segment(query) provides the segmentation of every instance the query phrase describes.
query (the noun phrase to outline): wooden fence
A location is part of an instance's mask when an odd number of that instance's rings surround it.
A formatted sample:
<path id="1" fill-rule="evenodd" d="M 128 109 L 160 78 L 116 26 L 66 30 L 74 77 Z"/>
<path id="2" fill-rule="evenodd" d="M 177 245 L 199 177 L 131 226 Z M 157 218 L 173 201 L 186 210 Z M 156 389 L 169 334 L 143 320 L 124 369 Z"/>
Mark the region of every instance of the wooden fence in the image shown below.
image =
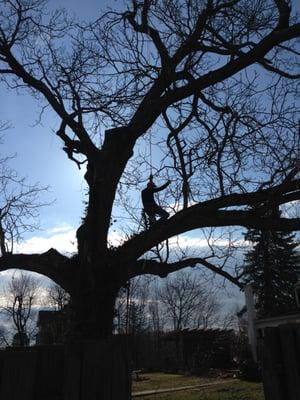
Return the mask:
<path id="1" fill-rule="evenodd" d="M 25 349 L 13 348 L 0 352 L 0 399 L 11 400 L 97 400 L 101 399 L 110 400 L 129 400 L 131 390 L 128 369 L 128 360 L 126 347 L 122 341 L 117 338 L 113 338 L 108 341 L 94 341 L 75 343 L 66 347 L 60 346 L 38 346 Z"/>
<path id="2" fill-rule="evenodd" d="M 264 336 L 261 342 L 261 358 L 265 397 L 266 400 L 300 400 L 300 324 L 290 324 L 288 325 L 282 325 L 278 327 L 265 328 L 264 332 Z"/>

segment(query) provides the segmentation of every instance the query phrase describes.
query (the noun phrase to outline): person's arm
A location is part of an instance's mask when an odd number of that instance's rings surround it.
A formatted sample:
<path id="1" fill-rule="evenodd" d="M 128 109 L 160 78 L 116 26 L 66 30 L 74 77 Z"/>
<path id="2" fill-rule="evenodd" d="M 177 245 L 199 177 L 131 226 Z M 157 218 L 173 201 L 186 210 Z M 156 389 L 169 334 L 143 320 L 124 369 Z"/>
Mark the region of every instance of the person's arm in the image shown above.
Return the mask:
<path id="1" fill-rule="evenodd" d="M 158 192 L 165 189 L 165 188 L 172 182 L 168 180 L 165 184 L 159 187 L 154 188 L 153 191 L 154 192 Z"/>

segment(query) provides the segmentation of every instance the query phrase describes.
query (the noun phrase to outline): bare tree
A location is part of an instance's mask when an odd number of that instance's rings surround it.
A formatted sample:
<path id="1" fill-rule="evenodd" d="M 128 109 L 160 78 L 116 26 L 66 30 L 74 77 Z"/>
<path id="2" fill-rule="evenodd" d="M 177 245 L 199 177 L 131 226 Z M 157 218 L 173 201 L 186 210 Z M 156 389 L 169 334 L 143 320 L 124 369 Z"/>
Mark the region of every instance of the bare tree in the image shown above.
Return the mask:
<path id="1" fill-rule="evenodd" d="M 25 178 L 20 178 L 14 170 L 10 169 L 7 165 L 7 159 L 0 163 L 0 244 L 1 255 L 4 256 L 13 252 L 15 247 L 23 238 L 24 232 L 31 232 L 37 230 L 39 226 L 37 219 L 39 215 L 39 209 L 47 203 L 41 201 L 41 194 L 48 188 L 43 188 L 36 184 L 34 185 L 27 184 Z"/>
<path id="2" fill-rule="evenodd" d="M 128 282 L 126 286 L 122 288 L 117 299 L 116 306 L 116 331 L 119 333 L 124 333 L 134 335 L 145 332 L 148 328 L 148 318 L 147 314 L 149 297 L 149 292 L 148 288 L 149 284 L 149 277 L 144 277 L 140 276 Z"/>
<path id="3" fill-rule="evenodd" d="M 149 321 L 150 325 L 150 329 L 158 335 L 165 330 L 166 325 L 166 321 L 164 317 L 163 308 L 163 306 L 160 300 L 160 290 L 158 280 L 157 282 L 157 278 L 151 285 L 149 301 L 148 306 Z"/>
<path id="4" fill-rule="evenodd" d="M 0 270 L 20 267 L 45 274 L 67 290 L 72 297 L 75 318 L 74 333 L 82 339 L 108 338 L 112 331 L 115 301 L 120 289 L 132 277 L 151 273 L 165 278 L 171 272 L 190 266 L 200 265 L 240 286 L 239 276 L 201 256 L 201 251 L 193 257 L 174 259 L 149 258 L 146 253 L 171 237 L 201 228 L 234 226 L 275 230 L 300 230 L 299 218 L 269 218 L 265 210 L 300 199 L 297 159 L 298 123 L 295 102 L 297 71 L 299 52 L 296 47 L 296 40 L 300 33 L 299 19 L 287 0 L 261 0 L 250 3 L 245 0 L 211 0 L 129 1 L 123 12 L 119 10 L 107 12 L 91 23 L 81 23 L 68 18 L 63 10 L 46 13 L 45 0 L 7 0 L 0 5 L 0 80 L 12 90 L 28 90 L 45 107 L 50 106 L 58 118 L 57 136 L 61 139 L 66 156 L 80 167 L 85 163 L 86 169 L 85 178 L 88 188 L 87 208 L 81 226 L 77 229 L 78 254 L 71 259 L 52 248 L 43 254 L 6 254 L 0 258 Z M 132 174 L 134 155 L 144 137 L 148 137 L 158 130 L 156 141 L 161 157 L 155 172 L 159 172 L 161 177 L 173 180 L 166 198 L 176 212 L 164 224 L 136 234 L 115 248 L 110 246 L 108 237 L 118 192 L 125 188 L 128 196 L 132 181 L 139 178 L 139 189 L 150 173 L 145 162 L 139 164 L 140 173 Z M 102 126 L 109 128 L 102 135 Z"/>
<path id="5" fill-rule="evenodd" d="M 6 327 L 2 326 L 0 326 L 0 348 L 3 347 L 9 346 L 9 342 L 8 333 Z"/>
<path id="6" fill-rule="evenodd" d="M 32 326 L 33 314 L 33 306 L 37 303 L 39 288 L 39 281 L 27 273 L 21 271 L 20 274 L 14 275 L 3 290 L 3 297 L 6 304 L 5 306 L 1 306 L 0 311 L 9 319 L 12 324 L 13 330 L 16 333 L 17 341 L 20 346 L 24 346 L 28 345 L 34 331 L 34 326 Z"/>
<path id="7" fill-rule="evenodd" d="M 216 323 L 219 318 L 219 314 L 220 306 L 212 291 L 198 274 L 191 271 L 180 271 L 174 276 L 168 277 L 163 284 L 159 292 L 159 299 L 165 307 L 165 317 L 171 322 L 173 330 L 181 330 L 185 328 L 206 328 L 211 327 Z"/>
<path id="8" fill-rule="evenodd" d="M 64 311 L 64 310 L 69 303 L 70 301 L 70 297 L 69 293 L 65 292 L 67 291 L 55 283 L 53 282 L 49 287 L 47 292 L 46 303 L 48 305 L 52 308 L 53 308 L 57 311 Z"/>
<path id="9" fill-rule="evenodd" d="M 18 173 L 8 165 L 15 156 L 0 156 L 0 251 L 2 256 L 13 253 L 17 244 L 22 240 L 25 232 L 31 232 L 39 229 L 38 219 L 40 208 L 51 203 L 43 202 L 41 198 L 48 188 L 42 187 L 38 184 L 29 184 L 25 177 L 20 177 Z M 0 133 L 10 128 L 8 123 L 0 121 Z"/>

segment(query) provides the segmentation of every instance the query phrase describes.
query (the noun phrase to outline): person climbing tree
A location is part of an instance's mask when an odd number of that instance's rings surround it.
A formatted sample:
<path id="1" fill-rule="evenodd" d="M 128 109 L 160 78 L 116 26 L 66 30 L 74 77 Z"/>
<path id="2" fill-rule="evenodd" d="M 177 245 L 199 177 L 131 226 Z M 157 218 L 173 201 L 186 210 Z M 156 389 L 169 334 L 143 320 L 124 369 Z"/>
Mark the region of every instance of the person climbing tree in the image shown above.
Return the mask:
<path id="1" fill-rule="evenodd" d="M 142 201 L 145 213 L 147 214 L 149 218 L 150 224 L 156 222 L 156 220 L 155 216 L 158 215 L 161 217 L 160 220 L 165 220 L 169 217 L 169 213 L 166 211 L 156 203 L 154 197 L 154 193 L 156 193 L 163 190 L 168 186 L 169 186 L 170 182 L 169 180 L 163 185 L 159 187 L 156 186 L 153 181 L 153 176 L 151 175 L 149 179 L 149 181 L 146 188 L 142 190 L 141 197 L 142 195 Z"/>

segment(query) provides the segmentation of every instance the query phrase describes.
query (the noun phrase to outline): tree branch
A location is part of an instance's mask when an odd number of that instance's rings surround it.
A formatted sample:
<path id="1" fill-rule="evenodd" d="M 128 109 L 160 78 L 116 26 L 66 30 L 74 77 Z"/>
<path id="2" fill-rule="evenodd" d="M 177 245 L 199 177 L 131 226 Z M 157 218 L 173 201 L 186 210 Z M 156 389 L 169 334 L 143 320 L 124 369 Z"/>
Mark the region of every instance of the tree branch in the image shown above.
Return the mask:
<path id="1" fill-rule="evenodd" d="M 82 124 L 78 123 L 74 119 L 71 115 L 67 113 L 63 105 L 59 102 L 57 100 L 49 88 L 46 84 L 29 73 L 25 69 L 18 61 L 10 51 L 9 47 L 2 45 L 0 48 L 0 52 L 5 58 L 6 63 L 8 64 L 15 75 L 22 80 L 27 85 L 38 92 L 44 96 L 54 110 L 60 117 L 64 121 L 65 125 L 68 125 L 73 131 L 81 142 L 82 150 L 87 155 L 94 155 L 97 149 L 96 148 Z"/>
<path id="2" fill-rule="evenodd" d="M 255 228 L 286 231 L 293 231 L 300 230 L 300 218 L 294 219 L 266 217 L 266 209 L 271 209 L 281 204 L 300 199 L 300 193 L 299 186 L 300 180 L 296 180 L 273 188 L 262 190 L 252 193 L 228 195 L 197 204 L 180 211 L 163 223 L 157 223 L 152 229 L 143 232 L 134 237 L 122 246 L 118 250 L 129 262 L 140 257 L 146 252 L 159 243 L 173 236 L 196 229 L 208 227 L 241 226 L 249 228 Z M 237 208 L 233 210 L 232 207 L 256 207 L 246 210 Z M 285 194 L 281 193 L 284 186 Z"/>
<path id="3" fill-rule="evenodd" d="M 167 49 L 161 39 L 159 32 L 151 27 L 148 23 L 148 15 L 149 5 L 147 0 L 143 3 L 142 18 L 142 23 L 138 24 L 135 20 L 137 10 L 130 12 L 125 13 L 124 16 L 129 22 L 135 31 L 146 34 L 150 36 L 160 56 L 161 60 L 162 67 L 168 66 L 170 62 L 170 57 Z"/>
<path id="4" fill-rule="evenodd" d="M 61 254 L 56 249 L 51 248 L 47 252 L 40 254 L 16 254 L 6 253 L 4 256 L 0 257 L 0 271 L 16 268 L 38 273 L 46 276 L 53 280 L 60 285 L 66 287 L 70 287 L 70 280 L 72 283 L 72 278 L 71 274 L 74 275 L 75 271 L 71 271 L 70 266 L 71 266 L 69 258 Z"/>
<path id="5" fill-rule="evenodd" d="M 160 107 L 162 110 L 168 107 L 169 105 L 188 97 L 208 87 L 225 80 L 251 65 L 257 62 L 260 62 L 270 50 L 279 44 L 297 37 L 300 35 L 300 24 L 296 24 L 284 29 L 276 29 L 264 38 L 253 48 L 246 53 L 244 53 L 239 57 L 229 62 L 225 65 L 204 75 L 188 84 L 178 88 L 170 90 L 157 102 L 157 107 Z"/>
<path id="6" fill-rule="evenodd" d="M 189 258 L 172 263 L 167 263 L 159 262 L 155 260 L 138 260 L 134 266 L 130 268 L 129 273 L 130 278 L 141 275 L 145 274 L 149 274 L 156 275 L 162 278 L 164 278 L 169 274 L 187 267 L 195 267 L 198 263 L 204 266 L 213 272 L 225 278 L 239 287 L 242 288 L 243 284 L 239 282 L 238 278 L 233 276 L 227 272 L 204 259 L 200 257 L 194 258 Z"/>
<path id="7" fill-rule="evenodd" d="M 280 69 L 275 67 L 264 60 L 259 62 L 263 67 L 265 69 L 283 77 L 290 79 L 295 79 L 295 80 L 300 78 L 300 74 L 291 74 L 284 71 Z"/>
<path id="8" fill-rule="evenodd" d="M 289 20 L 290 16 L 291 8 L 286 0 L 274 0 L 275 3 L 278 9 L 279 15 L 279 19 L 277 27 L 277 29 L 280 29 L 285 28 L 289 26 Z"/>

